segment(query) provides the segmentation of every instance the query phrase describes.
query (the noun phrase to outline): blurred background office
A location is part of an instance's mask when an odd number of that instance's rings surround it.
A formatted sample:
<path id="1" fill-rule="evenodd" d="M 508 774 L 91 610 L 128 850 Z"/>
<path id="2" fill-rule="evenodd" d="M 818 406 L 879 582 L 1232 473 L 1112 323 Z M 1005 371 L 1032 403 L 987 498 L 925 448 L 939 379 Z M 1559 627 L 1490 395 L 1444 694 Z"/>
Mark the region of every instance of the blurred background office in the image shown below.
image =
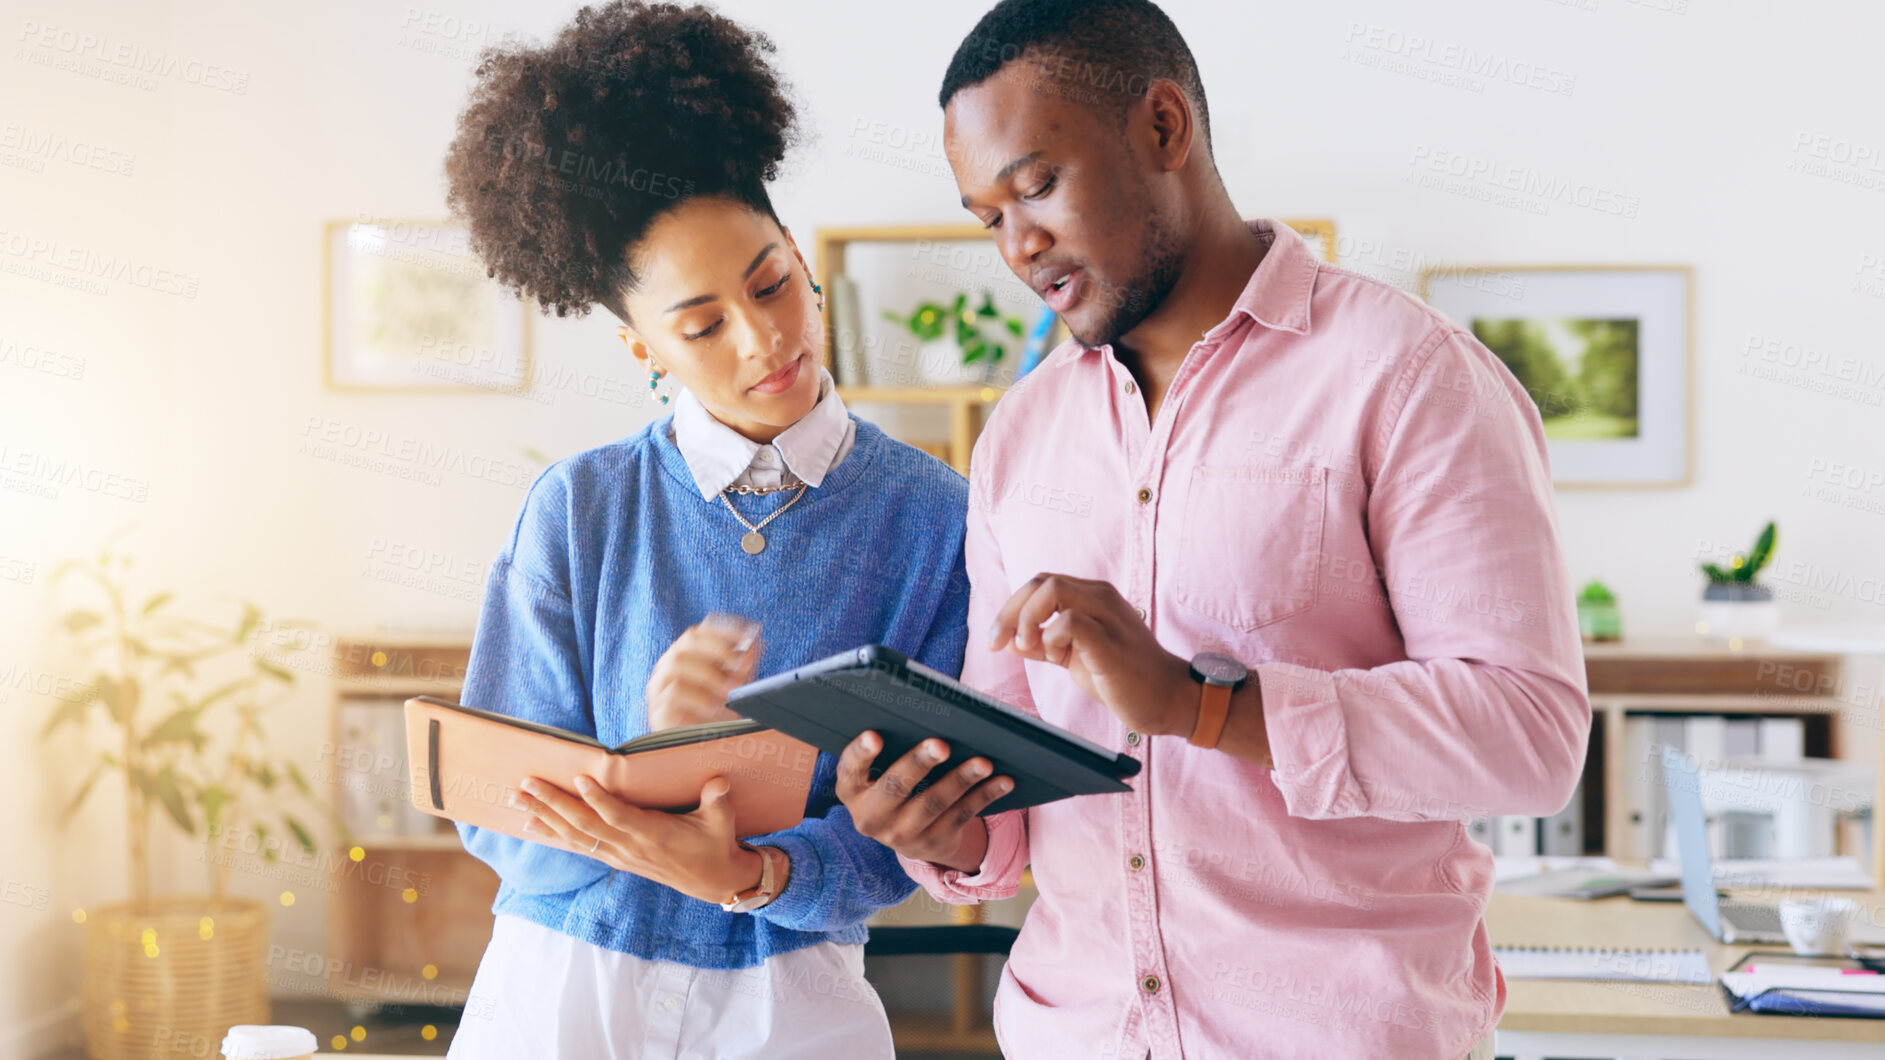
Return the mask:
<path id="1" fill-rule="evenodd" d="M 214 993 L 221 1011 L 315 1026 L 325 1050 L 443 1052 L 489 924 L 490 875 L 407 804 L 397 705 L 412 691 L 452 692 L 487 571 L 533 478 L 553 460 L 625 436 L 663 415 L 605 315 L 545 319 L 495 294 L 445 214 L 441 159 L 481 49 L 550 34 L 577 6 L 450 0 L 312 5 L 6 0 L 0 18 L 0 727 L 0 1056 L 64 1056 L 159 1032 L 174 1055 L 214 1055 L 214 1045 L 160 995 Z M 1647 746 L 1674 743 L 1726 769 L 1754 758 L 1835 796 L 1717 808 L 1723 857 L 1847 856 L 1871 872 L 1885 586 L 1885 132 L 1878 120 L 1879 9 L 1857 2 L 1780 5 L 1743 0 L 1474 0 L 1271 4 L 1168 0 L 1202 67 L 1218 170 L 1243 211 L 1295 223 L 1331 262 L 1426 297 L 1492 346 L 1535 395 L 1551 436 L 1563 544 L 1584 599 L 1599 723 L 1574 818 L 1475 823 L 1500 853 L 1648 859 L 1666 852 Z M 958 206 L 935 98 L 944 65 L 985 4 L 724 0 L 719 9 L 770 34 L 800 102 L 803 136 L 774 192 L 779 214 L 837 295 L 832 362 L 852 409 L 965 469 L 975 429 L 1052 326 Z M 984 1009 L 1000 954 L 872 959 L 910 1055 L 993 1052 Z M 1324 563 L 1323 591 L 1344 591 L 1374 572 Z M 958 915 L 918 900 L 893 921 L 955 924 Z M 1269 459 L 1315 461 L 1246 424 Z M 214 986 L 233 952 L 251 954 L 240 987 Z M 991 924 L 1019 924 L 1021 903 L 988 911 Z M 1435 481 L 1466 503 L 1473 484 Z"/>

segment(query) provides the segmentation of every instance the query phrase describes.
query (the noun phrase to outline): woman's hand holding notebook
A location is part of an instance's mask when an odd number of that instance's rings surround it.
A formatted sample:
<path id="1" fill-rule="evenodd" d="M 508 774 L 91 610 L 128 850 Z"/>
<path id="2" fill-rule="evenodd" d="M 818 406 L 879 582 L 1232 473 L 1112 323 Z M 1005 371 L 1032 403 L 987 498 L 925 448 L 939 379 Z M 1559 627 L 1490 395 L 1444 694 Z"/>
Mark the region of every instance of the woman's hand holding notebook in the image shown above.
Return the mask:
<path id="1" fill-rule="evenodd" d="M 589 736 L 428 697 L 417 697 L 405 703 L 413 805 L 432 815 L 587 855 L 593 850 L 524 829 L 534 815 L 513 805 L 518 787 L 527 776 L 541 778 L 568 792 L 576 792 L 576 777 L 585 775 L 634 808 L 689 813 L 699 804 L 703 788 L 712 777 L 724 776 L 731 785 L 728 796 L 738 836 L 764 834 L 792 827 L 803 819 L 817 753 L 814 747 L 744 718 L 668 729 L 610 748 Z"/>

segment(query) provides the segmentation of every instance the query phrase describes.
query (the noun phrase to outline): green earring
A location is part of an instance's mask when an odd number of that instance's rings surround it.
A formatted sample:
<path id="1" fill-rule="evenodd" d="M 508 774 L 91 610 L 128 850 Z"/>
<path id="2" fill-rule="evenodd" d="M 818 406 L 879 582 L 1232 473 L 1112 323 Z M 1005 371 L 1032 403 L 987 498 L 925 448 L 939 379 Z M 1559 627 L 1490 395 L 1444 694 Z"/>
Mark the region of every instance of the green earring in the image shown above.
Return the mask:
<path id="1" fill-rule="evenodd" d="M 826 301 L 823 292 L 823 286 L 815 282 L 811 284 L 813 292 L 819 296 L 819 300 L 817 306 L 817 310 L 821 312 L 826 308 Z"/>

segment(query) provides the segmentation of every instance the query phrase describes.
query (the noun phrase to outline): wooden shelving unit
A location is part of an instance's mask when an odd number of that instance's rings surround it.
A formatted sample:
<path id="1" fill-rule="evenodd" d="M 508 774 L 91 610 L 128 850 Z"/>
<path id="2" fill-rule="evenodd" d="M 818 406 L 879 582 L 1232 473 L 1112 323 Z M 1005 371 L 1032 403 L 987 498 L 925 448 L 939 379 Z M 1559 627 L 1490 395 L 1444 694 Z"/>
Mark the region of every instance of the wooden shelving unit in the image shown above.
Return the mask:
<path id="1" fill-rule="evenodd" d="M 1631 812 L 1627 794 L 1630 772 L 1638 764 L 1629 762 L 1623 733 L 1626 714 L 1714 715 L 1750 714 L 1797 717 L 1804 721 L 1808 757 L 1846 758 L 1837 721 L 1840 713 L 1852 710 L 1852 704 L 1835 696 L 1799 694 L 1797 688 L 1840 688 L 1843 658 L 1837 654 L 1780 649 L 1757 643 L 1734 648 L 1696 638 L 1661 638 L 1585 645 L 1586 668 L 1593 714 L 1592 760 L 1586 767 L 1585 822 L 1601 822 L 1601 844 L 1587 843 L 1586 850 L 1628 860 L 1638 855 L 1626 845 Z"/>
<path id="2" fill-rule="evenodd" d="M 950 423 L 947 438 L 940 445 L 924 443 L 928 440 L 904 439 L 935 454 L 966 476 L 971 452 L 988 410 L 1005 391 L 991 386 L 884 387 L 841 385 L 838 393 L 848 405 L 946 406 Z M 947 243 L 988 242 L 989 232 L 976 224 L 939 224 L 935 225 L 835 227 L 818 229 L 815 236 L 814 271 L 823 285 L 846 270 L 846 250 L 852 243 Z M 836 327 L 827 329 L 825 367 L 835 367 Z"/>
<path id="3" fill-rule="evenodd" d="M 987 410 L 999 400 L 1006 390 L 988 386 L 939 387 L 931 389 L 917 388 L 880 388 L 867 387 L 840 387 L 839 392 L 847 406 L 875 404 L 941 406 L 947 407 L 950 425 L 948 439 L 941 446 L 926 445 L 917 440 L 911 442 L 927 449 L 966 476 L 973 445 L 986 419 Z"/>
<path id="4" fill-rule="evenodd" d="M 359 971 L 338 985 L 338 992 L 356 1004 L 462 1004 L 491 934 L 497 879 L 488 867 L 464 851 L 456 832 L 441 819 L 431 832 L 406 835 L 358 835 L 354 840 L 363 857 L 337 870 L 328 923 L 329 956 Z M 336 701 L 330 721 L 330 747 L 342 748 L 341 704 L 352 703 L 374 710 L 398 711 L 406 698 L 420 694 L 458 700 L 470 648 L 469 638 L 378 638 L 349 639 L 337 645 Z M 389 770 L 339 771 L 347 781 L 369 783 L 379 790 L 408 783 L 403 746 L 389 752 L 395 762 Z M 346 788 L 330 784 L 336 814 L 341 812 Z"/>

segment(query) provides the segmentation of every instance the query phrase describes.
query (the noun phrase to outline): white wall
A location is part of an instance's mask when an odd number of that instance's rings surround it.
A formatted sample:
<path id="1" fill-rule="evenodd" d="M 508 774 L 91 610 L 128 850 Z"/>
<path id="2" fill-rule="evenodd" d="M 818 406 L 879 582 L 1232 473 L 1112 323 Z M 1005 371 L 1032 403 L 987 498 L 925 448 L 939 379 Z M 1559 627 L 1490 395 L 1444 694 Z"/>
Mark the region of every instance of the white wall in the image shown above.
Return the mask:
<path id="1" fill-rule="evenodd" d="M 142 502 L 64 484 L 52 498 L 0 488 L 0 672 L 86 679 L 46 633 L 51 567 L 125 525 L 151 583 L 206 602 L 237 595 L 335 630 L 469 628 L 470 602 L 362 577 L 376 540 L 483 564 L 509 530 L 522 490 L 455 474 L 427 487 L 302 454 L 308 424 L 332 422 L 523 464 L 530 446 L 555 457 L 632 432 L 656 411 L 557 391 L 549 403 L 487 395 L 409 397 L 334 393 L 321 383 L 321 226 L 330 219 L 438 216 L 444 207 L 439 164 L 477 47 L 510 30 L 542 36 L 572 5 L 461 3 L 290 5 L 7 0 L 0 44 L 0 465 L 31 454 L 130 479 Z M 1203 65 L 1222 170 L 1246 214 L 1335 217 L 1349 261 L 1409 286 L 1418 263 L 1688 262 L 1696 268 L 1695 483 L 1686 489 L 1559 494 L 1573 575 L 1604 578 L 1619 592 L 1632 633 L 1684 632 L 1692 621 L 1697 540 L 1744 541 L 1766 517 L 1778 518 L 1789 620 L 1885 620 L 1885 486 L 1814 499 L 1808 471 L 1837 464 L 1885 472 L 1884 274 L 1861 269 L 1885 257 L 1885 127 L 1877 121 L 1876 51 L 1885 19 L 1872 4 L 1511 0 L 1443 3 L 1236 4 L 1169 2 Z M 939 150 L 935 90 L 948 56 L 982 5 L 736 1 L 722 8 L 772 33 L 805 108 L 807 136 L 776 196 L 786 221 L 803 235 L 826 224 L 964 221 Z M 32 736 L 53 704 L 29 683 L 0 691 L 3 884 L 46 891 L 46 908 L 0 901 L 0 1046 L 45 1039 L 77 985 L 72 910 L 121 896 L 120 833 L 105 798 L 63 833 L 48 822 L 71 782 Z M 1411 159 L 1444 150 L 1603 188 L 1639 202 L 1633 219 L 1559 203 L 1542 216 L 1408 184 Z M 1750 339 L 1802 346 L 1868 373 L 1856 400 L 1741 374 Z M 539 323 L 535 355 L 554 370 L 634 380 L 606 318 Z M 60 285 L 75 249 L 173 271 L 191 298 L 117 279 L 100 295 Z M 1469 49 L 1572 86 L 1568 96 L 1486 77 L 1476 90 L 1434 82 L 1451 48 Z M 286 747 L 313 748 L 323 736 L 329 692 L 315 679 L 274 725 Z M 175 55 L 186 65 L 128 86 L 94 76 L 119 46 Z M 20 146 L 47 136 L 102 146 L 129 174 L 104 172 Z M 277 914 L 287 944 L 319 948 L 322 904 L 313 897 Z M 1871 151 L 1869 162 L 1804 173 L 1817 137 Z M 54 350 L 81 378 L 21 366 L 25 346 Z M 190 853 L 166 858 L 171 887 L 198 884 Z M 81 34 L 107 39 L 69 70 Z M 1418 35 L 1431 61 L 1393 53 Z M 242 888 L 269 897 L 278 888 L 252 878 Z M 1427 78 L 1380 68 L 1401 60 Z"/>

